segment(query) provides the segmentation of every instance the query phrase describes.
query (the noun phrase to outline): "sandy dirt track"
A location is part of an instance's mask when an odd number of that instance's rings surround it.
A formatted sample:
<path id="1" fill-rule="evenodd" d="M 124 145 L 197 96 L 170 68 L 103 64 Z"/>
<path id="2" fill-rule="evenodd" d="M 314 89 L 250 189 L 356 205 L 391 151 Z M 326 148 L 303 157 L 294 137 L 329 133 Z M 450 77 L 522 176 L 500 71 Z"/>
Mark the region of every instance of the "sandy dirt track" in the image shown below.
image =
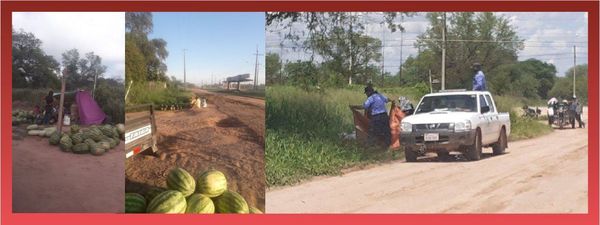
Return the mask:
<path id="1" fill-rule="evenodd" d="M 12 180 L 13 196 L 13 212 L 98 212 L 111 213 L 124 212 L 124 173 L 124 142 L 120 142 L 120 145 L 101 156 L 95 156 L 88 154 L 83 155 L 63 152 L 56 146 L 49 145 L 47 138 L 28 136 L 21 140 L 13 139 L 13 176 Z"/>
<path id="2" fill-rule="evenodd" d="M 346 213 L 378 212 L 383 213 L 586 213 L 588 196 L 588 137 L 587 128 L 558 130 L 548 135 L 533 139 L 509 143 L 508 153 L 497 156 L 491 156 L 491 148 L 484 148 L 484 159 L 474 162 L 468 162 L 458 156 L 453 162 L 436 162 L 435 154 L 429 158 L 420 159 L 418 163 L 395 162 L 364 170 L 352 172 L 336 177 L 317 178 L 297 186 L 278 188 L 267 192 L 267 213 L 309 213 L 313 212 Z"/>
<path id="3" fill-rule="evenodd" d="M 197 94 L 207 98 L 208 107 L 200 109 L 188 109 L 180 111 L 157 111 L 156 118 L 159 136 L 158 145 L 159 151 L 167 155 L 164 160 L 150 155 L 140 155 L 130 158 L 126 161 L 126 192 L 134 192 L 143 193 L 153 187 L 159 187 L 166 188 L 166 177 L 172 168 L 181 167 L 189 171 L 194 176 L 203 171 L 213 168 L 224 172 L 228 178 L 229 189 L 237 192 L 244 196 L 250 205 L 264 210 L 265 204 L 264 139 L 264 100 L 210 93 L 200 90 L 192 90 Z"/>

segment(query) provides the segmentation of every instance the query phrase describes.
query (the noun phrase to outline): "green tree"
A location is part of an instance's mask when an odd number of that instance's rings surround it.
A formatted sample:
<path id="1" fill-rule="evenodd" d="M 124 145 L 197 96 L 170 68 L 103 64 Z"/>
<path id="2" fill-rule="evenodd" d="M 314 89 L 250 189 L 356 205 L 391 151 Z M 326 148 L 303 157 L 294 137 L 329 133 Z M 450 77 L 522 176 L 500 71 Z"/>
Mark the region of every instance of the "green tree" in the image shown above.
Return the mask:
<path id="1" fill-rule="evenodd" d="M 548 93 L 549 97 L 556 97 L 565 99 L 572 97 L 573 93 L 573 72 L 574 68 L 572 67 L 565 72 L 565 76 L 557 78 L 556 82 L 552 88 Z M 578 99 L 586 104 L 588 100 L 588 66 L 589 65 L 585 64 L 575 66 L 576 74 L 576 88 L 575 93 Z"/>
<path id="2" fill-rule="evenodd" d="M 75 88 L 92 89 L 95 81 L 97 82 L 97 79 L 103 77 L 107 68 L 104 64 L 103 66 L 101 57 L 96 55 L 92 52 L 86 53 L 82 59 L 77 49 L 71 49 L 62 54 L 62 63 L 67 75 L 66 78 L 66 83 L 67 87 L 71 88 Z"/>
<path id="3" fill-rule="evenodd" d="M 269 85 L 277 84 L 282 82 L 281 71 L 282 67 L 282 63 L 280 58 L 278 54 L 274 53 L 269 53 L 265 56 L 266 66 L 265 64 L 266 78 L 266 84 Z"/>
<path id="4" fill-rule="evenodd" d="M 405 68 L 414 71 L 426 71 L 430 69 L 436 78 L 440 78 L 441 70 L 441 54 L 444 43 L 442 34 L 445 28 L 446 40 L 446 55 L 445 60 L 446 88 L 463 88 L 470 89 L 473 75 L 471 65 L 476 62 L 481 63 L 484 71 L 490 71 L 501 65 L 515 63 L 517 59 L 517 54 L 523 47 L 523 40 L 518 37 L 515 30 L 504 16 L 499 16 L 489 12 L 481 13 L 465 12 L 447 13 L 433 12 L 426 15 L 431 25 L 427 31 L 419 36 L 416 44 L 427 57 L 417 57 L 415 61 L 405 63 Z M 419 77 L 406 79 L 429 82 L 423 79 L 423 72 L 419 72 Z M 406 75 L 416 75 L 410 73 Z"/>
<path id="5" fill-rule="evenodd" d="M 290 30 L 285 36 L 286 40 L 294 42 L 301 45 L 306 51 L 312 53 L 310 62 L 318 58 L 322 62 L 326 63 L 328 71 L 336 73 L 327 75 L 343 77 L 349 82 L 353 79 L 361 79 L 357 77 L 371 70 L 372 64 L 381 61 L 381 41 L 366 35 L 366 31 L 364 21 L 362 17 L 368 13 L 343 12 L 269 12 L 267 15 L 267 26 L 272 25 L 283 30 Z M 413 13 L 383 13 L 383 18 L 381 23 L 386 23 L 389 29 L 393 32 L 404 27 L 392 22 L 398 15 L 407 16 L 413 15 Z M 295 24 L 300 24 L 307 29 L 292 29 Z M 338 80 L 328 77 L 324 80 Z M 323 79 L 317 78 L 318 81 Z"/>
<path id="6" fill-rule="evenodd" d="M 45 87 L 54 88 L 58 88 L 60 83 L 57 75 L 59 71 L 59 63 L 51 56 L 46 54 L 41 48 L 42 42 L 31 33 L 26 32 L 22 30 L 18 31 L 12 30 L 12 86 L 16 88 L 41 88 Z"/>
<path id="7" fill-rule="evenodd" d="M 156 81 L 167 81 L 168 78 L 166 74 L 167 68 L 165 61 L 169 54 L 166 48 L 167 42 L 161 38 L 149 39 L 148 34 L 152 32 L 153 27 L 152 14 L 147 12 L 126 12 L 126 54 L 127 78 L 128 83 L 131 79 L 135 82 Z"/>
<path id="8" fill-rule="evenodd" d="M 284 70 L 286 74 L 289 79 L 289 83 L 295 86 L 300 87 L 304 89 L 308 89 L 309 87 L 317 85 L 317 76 L 314 75 L 318 73 L 318 68 L 310 61 L 297 61 L 295 62 L 287 63 Z"/>

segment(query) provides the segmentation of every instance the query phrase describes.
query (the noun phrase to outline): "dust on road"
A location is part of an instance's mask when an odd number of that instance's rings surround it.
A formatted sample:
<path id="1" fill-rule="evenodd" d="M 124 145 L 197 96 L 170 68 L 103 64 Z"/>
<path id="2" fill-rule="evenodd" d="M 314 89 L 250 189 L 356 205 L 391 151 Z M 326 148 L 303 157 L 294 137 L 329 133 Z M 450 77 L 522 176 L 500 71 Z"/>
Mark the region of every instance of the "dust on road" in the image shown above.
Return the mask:
<path id="1" fill-rule="evenodd" d="M 486 213 L 587 213 L 588 193 L 588 128 L 556 130 L 550 134 L 542 137 L 510 143 L 506 154 L 491 157 L 491 148 L 484 149 L 485 158 L 475 162 L 459 160 L 452 162 L 436 162 L 430 159 L 422 159 L 418 163 L 395 162 L 365 170 L 348 173 L 338 177 L 321 178 L 297 186 L 278 188 L 267 192 L 267 213 L 314 213 L 318 212 L 337 213 Z"/>
<path id="2" fill-rule="evenodd" d="M 138 155 L 126 161 L 126 191 L 143 193 L 153 187 L 166 187 L 166 176 L 172 168 L 181 167 L 190 172 L 195 176 L 200 172 L 210 169 L 216 169 L 225 173 L 228 179 L 229 189 L 238 192 L 248 201 L 249 205 L 264 210 L 265 198 L 264 141 L 264 100 L 216 94 L 195 89 L 196 94 L 207 98 L 208 107 L 200 109 L 189 109 L 175 112 L 167 111 L 156 112 L 156 120 L 159 136 L 158 145 L 159 151 L 164 152 L 166 156 L 165 161 L 151 155 Z"/>

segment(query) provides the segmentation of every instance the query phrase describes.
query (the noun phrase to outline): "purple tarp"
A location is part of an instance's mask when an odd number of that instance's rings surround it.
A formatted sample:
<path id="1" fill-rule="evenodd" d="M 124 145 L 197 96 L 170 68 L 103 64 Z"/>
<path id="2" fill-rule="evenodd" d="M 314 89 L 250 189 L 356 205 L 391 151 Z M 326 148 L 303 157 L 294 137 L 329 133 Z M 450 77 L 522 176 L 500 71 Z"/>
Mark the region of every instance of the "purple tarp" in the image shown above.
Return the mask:
<path id="1" fill-rule="evenodd" d="M 105 114 L 96 102 L 92 97 L 88 91 L 78 91 L 76 94 L 76 102 L 78 106 L 79 110 L 79 123 L 83 125 L 101 124 L 103 120 L 104 120 L 106 116 Z"/>

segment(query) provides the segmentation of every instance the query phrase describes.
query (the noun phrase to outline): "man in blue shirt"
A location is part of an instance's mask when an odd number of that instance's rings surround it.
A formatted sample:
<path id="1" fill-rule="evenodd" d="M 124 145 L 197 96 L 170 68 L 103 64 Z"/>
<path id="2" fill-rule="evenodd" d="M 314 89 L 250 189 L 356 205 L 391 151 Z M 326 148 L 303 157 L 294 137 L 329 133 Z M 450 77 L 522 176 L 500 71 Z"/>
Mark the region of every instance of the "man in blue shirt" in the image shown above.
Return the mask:
<path id="1" fill-rule="evenodd" d="M 473 90 L 476 91 L 485 91 L 486 89 L 486 82 L 484 73 L 481 70 L 481 64 L 477 63 L 474 63 L 472 67 L 475 73 L 473 80 Z"/>
<path id="2" fill-rule="evenodd" d="M 379 144 L 385 147 L 388 147 L 390 143 L 390 136 L 389 117 L 387 113 L 386 104 L 388 102 L 388 98 L 376 92 L 370 84 L 369 86 L 365 87 L 364 92 L 367 97 L 367 99 L 362 106 L 356 106 L 353 108 L 361 108 L 365 110 L 369 118 L 369 126 L 367 144 L 371 146 L 376 144 L 379 140 Z"/>

